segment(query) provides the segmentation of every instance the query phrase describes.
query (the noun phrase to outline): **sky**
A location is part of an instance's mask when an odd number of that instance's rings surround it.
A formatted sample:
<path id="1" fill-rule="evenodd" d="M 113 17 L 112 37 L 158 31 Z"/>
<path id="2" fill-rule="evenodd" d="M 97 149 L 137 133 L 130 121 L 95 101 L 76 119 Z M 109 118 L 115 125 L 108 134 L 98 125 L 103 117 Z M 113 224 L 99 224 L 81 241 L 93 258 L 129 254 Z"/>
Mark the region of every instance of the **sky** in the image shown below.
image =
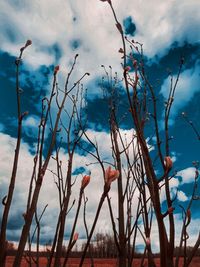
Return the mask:
<path id="1" fill-rule="evenodd" d="M 22 215 L 26 206 L 27 192 L 31 175 L 36 144 L 42 97 L 49 94 L 52 82 L 54 66 L 59 65 L 60 69 L 58 76 L 59 86 L 62 88 L 75 54 L 79 54 L 78 61 L 72 76 L 72 85 L 84 72 L 89 72 L 90 76 L 83 81 L 88 97 L 87 111 L 88 121 L 88 132 L 99 145 L 102 157 L 108 161 L 112 160 L 111 145 L 108 130 L 108 122 L 106 104 L 103 98 L 101 87 L 101 78 L 105 73 L 100 65 L 104 65 L 108 70 L 111 65 L 114 72 L 122 73 L 121 62 L 121 56 L 118 51 L 122 47 L 121 40 L 108 4 L 98 0 L 39 0 L 0 0 L 0 83 L 1 89 L 0 105 L 1 109 L 0 118 L 0 198 L 6 195 L 10 176 L 16 140 L 17 120 L 17 111 L 15 91 L 15 59 L 20 49 L 28 39 L 32 40 L 32 45 L 25 50 L 20 75 L 20 86 L 23 91 L 21 98 L 23 111 L 29 110 L 29 114 L 23 122 L 23 131 L 16 187 L 8 224 L 7 235 L 9 240 L 17 241 L 23 224 L 23 219 Z M 178 84 L 170 119 L 170 134 L 173 138 L 170 144 L 170 150 L 177 176 L 170 181 L 172 193 L 178 188 L 176 215 L 176 224 L 179 232 L 181 221 L 181 211 L 177 204 L 186 205 L 189 201 L 194 180 L 194 168 L 192 162 L 199 160 L 199 152 L 200 144 L 196 134 L 185 120 L 181 114 L 185 113 L 199 131 L 200 99 L 200 33 L 199 29 L 200 19 L 200 2 L 196 0 L 169 0 L 165 1 L 153 0 L 113 0 L 113 6 L 127 36 L 143 44 L 146 72 L 150 82 L 156 87 L 156 93 L 160 100 L 159 105 L 159 121 L 162 129 L 162 106 L 169 92 L 170 81 L 169 70 L 176 78 L 181 58 L 184 57 L 184 63 Z M 73 169 L 75 174 L 80 173 L 77 179 L 77 186 L 73 190 L 72 196 L 77 199 L 78 187 L 84 173 L 91 173 L 91 182 L 86 191 L 89 200 L 87 205 L 88 225 L 91 226 L 98 201 L 103 189 L 103 182 L 101 173 L 95 164 L 89 164 L 95 160 L 89 155 L 76 151 Z M 58 212 L 58 195 L 51 171 L 47 172 L 40 196 L 38 208 L 40 212 L 47 203 L 48 207 L 42 219 L 41 243 L 46 244 L 53 236 L 56 216 Z M 190 229 L 190 244 L 194 243 L 200 221 L 199 212 L 199 203 L 195 202 L 192 210 L 193 218 Z M 97 231 L 104 232 L 110 232 L 110 220 L 108 223 L 108 210 L 105 202 L 97 226 Z M 133 126 L 131 120 L 127 119 L 120 125 L 123 136 L 131 137 Z M 124 89 L 122 84 L 119 89 L 120 101 L 120 112 L 124 112 L 127 103 Z M 68 238 L 74 214 L 74 208 L 67 219 L 65 239 Z M 114 210 L 117 210 L 116 195 L 116 185 L 113 185 L 110 193 Z M 85 237 L 84 225 L 79 220 L 77 228 L 80 239 Z M 153 225 L 154 247 L 158 248 L 157 233 L 157 228 Z M 63 147 L 61 154 L 63 161 L 67 162 L 66 152 Z M 54 163 L 50 162 L 49 169 L 55 169 Z M 142 238 L 138 238 L 138 245 L 143 243 Z"/>

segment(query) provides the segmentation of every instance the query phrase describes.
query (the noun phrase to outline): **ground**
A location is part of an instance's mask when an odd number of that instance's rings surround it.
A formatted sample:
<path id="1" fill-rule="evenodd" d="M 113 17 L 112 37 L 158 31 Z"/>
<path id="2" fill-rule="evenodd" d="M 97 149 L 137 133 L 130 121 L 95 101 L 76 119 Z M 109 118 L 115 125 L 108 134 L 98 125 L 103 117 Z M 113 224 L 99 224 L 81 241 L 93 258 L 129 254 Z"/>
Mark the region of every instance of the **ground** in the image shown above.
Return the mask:
<path id="1" fill-rule="evenodd" d="M 94 266 L 97 267 L 116 267 L 117 265 L 117 261 L 114 259 L 94 259 Z M 70 259 L 68 262 L 67 267 L 78 267 L 80 259 Z M 191 265 L 189 266 L 192 267 L 200 267 L 200 257 L 195 257 L 193 260 Z M 13 259 L 13 257 L 9 257 L 7 258 L 6 267 L 12 267 Z M 42 267 L 46 267 L 46 258 L 41 257 L 39 266 Z M 140 259 L 135 259 L 133 265 L 135 267 L 140 267 Z M 88 259 L 86 259 L 84 264 L 83 267 L 90 267 L 90 260 Z M 29 265 L 24 259 L 20 267 L 29 267 Z M 156 259 L 157 266 L 159 267 L 159 261 Z M 147 264 L 144 264 L 144 267 L 147 267 Z M 32 264 L 32 267 L 36 266 L 33 264 Z M 182 264 L 179 265 L 182 267 Z M 182 259 L 181 260 L 182 262 Z"/>

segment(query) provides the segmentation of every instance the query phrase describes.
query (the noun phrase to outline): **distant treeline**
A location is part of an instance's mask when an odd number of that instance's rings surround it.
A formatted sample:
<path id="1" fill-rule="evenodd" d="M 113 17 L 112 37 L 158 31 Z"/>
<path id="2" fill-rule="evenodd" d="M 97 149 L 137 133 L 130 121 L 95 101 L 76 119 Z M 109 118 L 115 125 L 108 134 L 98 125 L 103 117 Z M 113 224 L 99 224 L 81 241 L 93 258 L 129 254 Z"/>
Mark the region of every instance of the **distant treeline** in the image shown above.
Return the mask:
<path id="1" fill-rule="evenodd" d="M 90 245 L 90 248 L 87 253 L 87 257 L 98 258 L 117 258 L 117 249 L 114 240 L 113 236 L 109 234 L 105 234 L 97 233 L 94 238 Z M 85 245 L 85 243 L 83 243 L 81 248 L 75 247 L 73 251 L 71 251 L 70 256 L 72 258 L 80 258 Z M 45 246 L 44 250 L 39 252 L 39 256 L 42 257 L 48 257 L 50 253 L 51 249 L 51 242 L 48 242 Z M 15 256 L 16 252 L 16 248 L 12 242 L 8 242 L 8 246 L 7 255 L 11 256 Z M 135 251 L 134 256 L 134 258 L 139 258 L 143 257 L 144 253 L 142 252 Z M 23 253 L 27 256 L 31 254 L 32 257 L 36 257 L 36 252 L 34 251 L 26 251 Z M 67 250 L 67 246 L 63 246 L 62 251 L 63 258 L 66 254 Z M 189 246 L 187 248 L 187 254 L 191 251 L 193 247 Z M 196 252 L 195 256 L 200 256 L 200 247 Z M 174 255 L 175 257 L 178 251 L 178 247 L 176 247 L 174 251 Z M 156 258 L 159 257 L 159 253 L 155 253 L 153 256 Z M 184 251 L 182 248 L 181 255 L 182 256 L 184 255 Z"/>

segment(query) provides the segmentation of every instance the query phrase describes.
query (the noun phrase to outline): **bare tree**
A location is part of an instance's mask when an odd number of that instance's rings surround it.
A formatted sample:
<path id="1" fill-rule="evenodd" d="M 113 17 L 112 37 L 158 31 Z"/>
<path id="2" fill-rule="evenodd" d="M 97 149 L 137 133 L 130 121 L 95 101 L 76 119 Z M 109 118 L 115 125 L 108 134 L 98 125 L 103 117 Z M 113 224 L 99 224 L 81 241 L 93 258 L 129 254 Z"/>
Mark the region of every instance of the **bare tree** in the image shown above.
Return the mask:
<path id="1" fill-rule="evenodd" d="M 69 96 L 72 91 L 88 73 L 86 73 L 75 83 L 69 88 L 69 81 L 75 65 L 78 55 L 76 55 L 74 61 L 70 70 L 67 77 L 63 94 L 61 101 L 58 107 L 58 110 L 54 124 L 51 119 L 51 106 L 54 98 L 56 94 L 57 77 L 57 73 L 59 70 L 59 66 L 55 67 L 53 83 L 51 93 L 49 99 L 45 98 L 43 101 L 43 106 L 42 113 L 43 111 L 43 116 L 41 120 L 41 133 L 39 130 L 39 137 L 38 135 L 39 144 L 38 149 L 36 157 L 34 164 L 37 165 L 37 177 L 35 180 L 35 188 L 31 192 L 29 196 L 26 214 L 24 215 L 25 222 L 22 231 L 18 247 L 17 254 L 15 258 L 13 266 L 20 266 L 21 258 L 22 260 L 23 253 L 29 233 L 32 222 L 33 217 L 36 210 L 39 195 L 43 180 L 45 174 L 50 160 L 52 155 L 56 140 L 60 121 L 62 112 L 64 108 L 66 100 Z M 48 150 L 46 155 L 43 160 L 44 154 L 44 148 L 45 136 L 47 125 L 48 120 L 50 120 L 51 130 L 51 139 L 48 146 Z M 47 103 L 47 108 L 44 104 L 45 100 Z M 71 166 L 71 162 L 69 160 L 69 167 Z M 63 220 L 62 222 L 62 232 L 63 230 Z"/>
<path id="2" fill-rule="evenodd" d="M 6 254 L 6 231 L 9 213 L 11 206 L 14 191 L 17 172 L 21 141 L 22 133 L 22 122 L 24 118 L 28 113 L 27 111 L 23 113 L 21 111 L 21 103 L 20 96 L 21 92 L 19 75 L 21 60 L 22 62 L 22 56 L 25 49 L 32 44 L 31 40 L 27 40 L 26 44 L 20 49 L 20 53 L 19 57 L 15 60 L 16 70 L 16 85 L 17 107 L 17 116 L 18 120 L 17 141 L 15 151 L 13 166 L 10 181 L 8 192 L 8 194 L 3 198 L 2 203 L 4 205 L 4 209 L 1 223 L 0 242 L 0 266 L 5 266 Z"/>
<path id="3" fill-rule="evenodd" d="M 87 119 L 83 115 L 85 111 L 83 89 L 81 82 L 88 73 L 84 73 L 72 86 L 71 78 L 77 61 L 77 54 L 75 57 L 66 79 L 63 91 L 59 88 L 57 78 L 59 66 L 54 68 L 52 89 L 49 96 L 42 99 L 42 107 L 37 140 L 37 144 L 30 181 L 26 209 L 23 215 L 24 222 L 13 267 L 19 267 L 24 253 L 29 266 L 32 266 L 32 261 L 39 267 L 39 251 L 41 226 L 40 222 L 47 205 L 39 217 L 37 207 L 40 193 L 46 172 L 50 171 L 53 175 L 58 194 L 59 210 L 52 245 L 49 251 L 47 267 L 66 266 L 71 252 L 78 239 L 77 226 L 84 195 L 84 202 L 83 221 L 85 227 L 87 240 L 83 249 L 79 266 L 83 266 L 88 249 L 91 260 L 91 265 L 94 266 L 93 255 L 98 251 L 102 257 L 107 257 L 111 254 L 118 257 L 118 266 L 132 267 L 137 240 L 141 236 L 144 243 L 144 250 L 141 266 L 147 256 L 148 267 L 156 267 L 152 250 L 152 226 L 154 216 L 158 227 L 160 254 L 160 266 L 165 267 L 178 267 L 182 251 L 183 253 L 183 267 L 189 266 L 200 244 L 200 234 L 190 252 L 187 248 L 189 236 L 188 230 L 191 220 L 191 208 L 193 201 L 200 199 L 197 193 L 198 170 L 199 165 L 195 162 L 195 175 L 192 196 L 186 208 L 181 206 L 183 224 L 175 264 L 174 262 L 175 240 L 175 220 L 174 213 L 176 196 L 172 196 L 170 189 L 170 180 L 177 174 L 173 169 L 173 162 L 171 157 L 169 120 L 177 86 L 181 73 L 184 61 L 181 59 L 175 80 L 171 75 L 171 80 L 168 97 L 163 105 L 162 114 L 163 126 L 160 128 L 158 112 L 158 96 L 148 78 L 146 72 L 142 44 L 126 37 L 118 19 L 111 0 L 100 0 L 108 3 L 114 18 L 115 24 L 122 41 L 122 47 L 118 50 L 122 57 L 122 77 L 120 81 L 116 72 L 114 77 L 111 65 L 108 70 L 102 65 L 105 71 L 106 83 L 110 89 L 109 93 L 104 91 L 108 109 L 108 123 L 111 147 L 110 152 L 111 157 L 110 161 L 103 160 L 100 153 L 99 144 L 90 137 L 87 131 L 86 124 Z M 77 184 L 77 180 L 73 174 L 75 152 L 79 148 L 94 158 L 96 162 L 104 184 L 91 228 L 87 227 L 86 202 L 90 200 L 85 198 L 84 191 L 90 180 L 90 175 L 83 176 L 77 199 L 72 200 L 72 191 Z M 3 198 L 2 203 L 4 207 L 0 237 L 0 266 L 5 266 L 7 249 L 6 230 L 16 180 L 21 141 L 22 121 L 27 112 L 21 113 L 19 70 L 23 52 L 32 43 L 29 39 L 21 49 L 19 57 L 16 61 L 16 82 L 18 125 L 18 133 L 12 173 L 7 196 Z M 113 235 L 112 239 L 109 235 L 96 235 L 96 241 L 91 243 L 104 201 L 107 201 Z M 66 226 L 68 227 L 67 214 L 76 207 L 75 214 L 67 247 L 64 246 Z M 126 93 L 125 114 L 120 114 L 119 109 L 120 105 L 118 87 L 122 82 Z M 113 210 L 112 200 L 109 194 L 111 183 L 117 178 L 117 211 Z M 121 124 L 126 116 L 131 121 L 132 125 L 128 138 L 122 129 Z M 63 163 L 60 156 L 63 143 L 65 144 L 67 167 L 63 169 Z M 190 125 L 198 138 L 199 134 L 194 124 L 189 121 L 185 114 L 181 114 Z M 152 156 L 149 139 L 153 138 L 157 141 L 154 147 L 155 152 Z M 32 257 L 32 244 L 36 235 L 36 257 Z M 162 204 L 161 191 L 166 197 L 166 206 L 165 211 Z M 50 160 L 54 161 L 56 170 L 48 170 Z M 92 148 L 88 148 L 81 145 L 81 140 L 86 140 Z M 35 216 L 36 226 L 31 235 L 31 227 Z M 55 104 L 57 113 L 53 116 L 51 107 Z M 29 242 L 29 253 L 25 253 L 25 245 Z M 150 126 L 152 136 L 145 130 Z M 50 129 L 49 140 L 45 138 Z M 159 168 L 161 175 L 156 174 Z M 61 257 L 65 256 L 63 264 Z"/>
<path id="4" fill-rule="evenodd" d="M 151 83 L 150 83 L 146 74 L 143 57 L 143 45 L 133 40 L 130 41 L 124 34 L 123 29 L 117 17 L 111 0 L 100 0 L 108 3 L 112 11 L 117 29 L 121 37 L 122 43 L 122 48 L 118 51 L 122 54 L 123 61 L 122 65 L 123 71 L 123 80 L 129 105 L 129 109 L 133 120 L 133 126 L 136 132 L 136 136 L 138 145 L 138 149 L 141 153 L 142 164 L 144 168 L 143 174 L 145 182 L 149 191 L 158 226 L 160 249 L 160 262 L 162 267 L 173 267 L 174 265 L 173 261 L 175 240 L 174 208 L 173 205 L 174 200 L 170 193 L 170 186 L 169 182 L 171 177 L 170 172 L 173 166 L 172 160 L 170 156 L 170 149 L 169 122 L 170 114 L 173 103 L 175 92 L 184 62 L 182 58 L 175 81 L 171 76 L 171 84 L 168 97 L 163 110 L 164 116 L 164 134 L 162 133 L 162 129 L 159 128 L 157 102 L 157 96 Z M 157 157 L 156 161 L 164 173 L 161 177 L 157 177 L 154 161 L 151 156 L 145 134 L 146 125 L 151 116 L 152 120 L 152 128 L 155 132 Z M 147 249 L 150 256 L 152 252 L 149 250 L 150 242 L 150 228 L 147 220 L 147 216 L 145 216 L 146 239 Z M 166 212 L 162 213 L 162 203 L 160 197 L 160 192 L 161 188 L 164 189 L 167 203 L 167 208 Z M 116 161 L 120 167 L 120 162 L 119 151 L 117 151 L 116 138 L 115 139 Z M 169 232 L 167 232 L 165 220 L 168 219 L 169 227 Z M 154 266 L 154 262 L 150 262 L 153 258 L 149 257 L 149 261 L 150 266 Z M 127 45 L 129 46 L 131 51 L 127 53 Z M 139 188 L 139 189 L 143 196 L 146 193 Z M 123 266 L 125 266 L 125 261 L 123 261 Z M 123 224 L 121 228 L 123 232 Z M 120 217 L 123 217 L 122 212 Z M 150 102 L 148 99 L 150 96 Z"/>

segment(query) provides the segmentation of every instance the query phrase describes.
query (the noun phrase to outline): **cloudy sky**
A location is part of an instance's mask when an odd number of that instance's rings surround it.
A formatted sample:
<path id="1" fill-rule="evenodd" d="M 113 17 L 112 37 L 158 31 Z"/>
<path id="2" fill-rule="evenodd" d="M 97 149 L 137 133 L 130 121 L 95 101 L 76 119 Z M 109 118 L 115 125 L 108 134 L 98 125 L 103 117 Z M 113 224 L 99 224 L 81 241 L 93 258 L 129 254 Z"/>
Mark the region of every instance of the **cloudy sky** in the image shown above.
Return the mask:
<path id="1" fill-rule="evenodd" d="M 88 93 L 88 124 L 92 138 L 96 138 L 103 158 L 111 161 L 110 140 L 108 129 L 105 103 L 102 99 L 102 92 L 100 82 L 103 74 L 102 63 L 107 69 L 110 65 L 114 71 L 120 73 L 121 69 L 121 59 L 118 51 L 122 44 L 108 4 L 97 0 L 0 0 L 0 80 L 1 90 L 0 105 L 1 109 L 0 118 L 0 198 L 6 195 L 8 183 L 11 173 L 11 168 L 16 140 L 17 118 L 15 88 L 15 68 L 14 61 L 20 49 L 28 39 L 32 40 L 32 44 L 24 53 L 20 79 L 20 86 L 23 90 L 22 99 L 22 111 L 30 111 L 23 124 L 23 134 L 17 178 L 17 183 L 7 231 L 8 239 L 17 241 L 23 224 L 22 214 L 25 210 L 27 193 L 33 162 L 40 112 L 41 98 L 49 93 L 51 86 L 54 66 L 59 65 L 61 69 L 57 77 L 61 88 L 76 53 L 80 54 L 73 76 L 73 83 L 85 72 L 89 72 L 90 76 L 83 81 Z M 194 169 L 191 162 L 199 160 L 199 153 L 200 143 L 195 133 L 180 114 L 184 111 L 200 132 L 199 116 L 200 112 L 200 33 L 199 29 L 200 19 L 200 2 L 196 0 L 169 0 L 165 1 L 153 0 L 113 0 L 113 4 L 124 31 L 129 38 L 143 43 L 146 71 L 150 81 L 156 88 L 160 101 L 159 121 L 162 121 L 162 107 L 169 90 L 169 69 L 175 77 L 178 72 L 180 60 L 183 56 L 185 61 L 175 95 L 175 99 L 170 120 L 170 134 L 173 138 L 170 144 L 171 154 L 174 161 L 174 169 L 178 172 L 178 176 L 171 181 L 172 192 L 179 188 L 176 213 L 177 225 L 181 224 L 181 216 L 178 204 L 186 205 L 189 199 L 194 179 Z M 58 197 L 53 176 L 49 171 L 46 175 L 40 198 L 40 211 L 48 203 L 48 208 L 43 218 L 41 239 L 43 244 L 53 237 L 55 221 L 58 210 Z M 91 225 L 98 199 L 102 191 L 103 185 L 101 173 L 95 165 L 87 165 L 95 160 L 90 156 L 76 152 L 74 163 L 74 172 L 81 167 L 87 173 L 91 172 L 92 179 L 91 186 L 94 190 L 87 189 L 86 193 L 88 197 L 88 225 Z M 98 231 L 106 232 L 110 230 L 107 207 L 105 203 L 97 228 Z M 194 239 L 200 220 L 198 216 L 198 204 L 194 203 L 192 213 L 194 218 L 191 229 L 191 243 Z M 130 120 L 125 120 L 122 126 L 122 132 L 131 138 L 132 124 Z M 73 209 L 67 221 L 66 238 L 68 237 L 73 219 Z M 80 220 L 77 230 L 81 238 L 85 236 L 84 227 Z M 72 196 L 76 198 L 81 179 L 81 173 Z M 123 88 L 120 92 L 121 101 L 127 103 Z M 116 188 L 114 184 L 111 194 L 112 198 L 116 199 Z M 63 160 L 67 162 L 67 156 L 64 150 L 60 152 Z M 156 225 L 153 230 L 156 241 Z M 52 161 L 49 170 L 54 168 Z M 117 207 L 114 200 L 112 206 Z"/>

